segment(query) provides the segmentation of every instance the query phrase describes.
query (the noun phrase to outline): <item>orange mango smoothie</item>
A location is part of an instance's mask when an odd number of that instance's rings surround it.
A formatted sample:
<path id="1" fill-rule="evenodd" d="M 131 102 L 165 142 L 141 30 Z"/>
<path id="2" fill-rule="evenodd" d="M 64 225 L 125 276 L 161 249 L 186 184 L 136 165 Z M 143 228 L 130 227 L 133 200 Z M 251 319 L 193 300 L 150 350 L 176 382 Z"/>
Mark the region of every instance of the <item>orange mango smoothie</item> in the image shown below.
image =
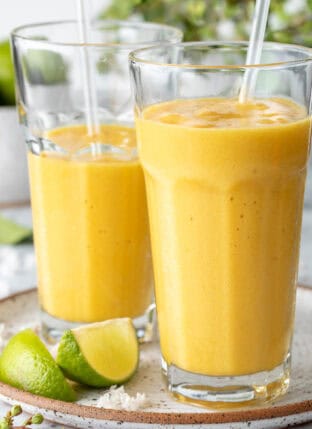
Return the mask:
<path id="1" fill-rule="evenodd" d="M 139 152 L 145 175 L 149 208 L 157 301 L 162 354 L 165 361 L 187 371 L 214 376 L 244 375 L 272 369 L 281 364 L 288 354 L 292 335 L 302 209 L 309 145 L 309 133 L 310 121 L 304 108 L 286 99 L 273 98 L 256 100 L 240 105 L 236 99 L 212 98 L 177 100 L 150 106 L 137 119 L 137 129 Z"/>
<path id="2" fill-rule="evenodd" d="M 152 274 L 144 178 L 140 164 L 135 156 L 126 160 L 121 160 L 113 156 L 102 154 L 90 154 L 90 141 L 95 139 L 87 136 L 86 126 L 73 126 L 51 130 L 45 137 L 58 146 L 65 153 L 44 151 L 39 156 L 29 152 L 29 163 L 35 243 L 38 271 L 39 296 L 42 308 L 52 316 L 74 322 L 91 322 L 125 316 L 134 318 L 143 314 L 151 302 Z M 116 147 L 131 151 L 136 146 L 134 129 L 112 125 L 101 127 L 100 133 L 96 138 L 97 142 L 108 142 Z"/>

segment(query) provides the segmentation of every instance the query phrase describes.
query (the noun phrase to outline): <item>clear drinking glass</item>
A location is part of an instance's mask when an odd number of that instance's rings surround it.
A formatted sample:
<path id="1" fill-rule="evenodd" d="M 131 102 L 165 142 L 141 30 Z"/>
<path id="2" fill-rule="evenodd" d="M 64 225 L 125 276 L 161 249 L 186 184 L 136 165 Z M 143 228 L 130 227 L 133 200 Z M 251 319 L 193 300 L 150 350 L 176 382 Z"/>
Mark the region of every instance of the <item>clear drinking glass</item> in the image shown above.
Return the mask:
<path id="1" fill-rule="evenodd" d="M 112 21 L 100 21 L 92 24 L 87 44 L 80 42 L 77 22 L 57 22 L 24 26 L 13 31 L 12 39 L 17 85 L 17 99 L 20 122 L 25 132 L 28 154 L 39 292 L 43 328 L 47 337 L 56 336 L 64 329 L 79 324 L 99 321 L 117 317 L 132 317 L 141 338 L 149 326 L 148 312 L 152 295 L 152 272 L 145 190 L 142 170 L 137 155 L 127 57 L 131 50 L 157 42 L 178 42 L 182 37 L 180 30 L 163 25 Z"/>
<path id="2" fill-rule="evenodd" d="M 293 329 L 302 208 L 310 138 L 310 104 L 312 69 L 311 49 L 292 45 L 265 44 L 260 65 L 245 67 L 247 43 L 197 42 L 141 49 L 130 54 L 130 64 L 136 102 L 136 124 L 139 155 L 145 175 L 151 232 L 157 306 L 163 367 L 170 391 L 183 400 L 209 406 L 270 400 L 285 392 L 289 386 L 290 350 Z M 256 85 L 253 97 L 242 103 L 237 102 L 244 75 L 247 71 L 254 74 Z"/>

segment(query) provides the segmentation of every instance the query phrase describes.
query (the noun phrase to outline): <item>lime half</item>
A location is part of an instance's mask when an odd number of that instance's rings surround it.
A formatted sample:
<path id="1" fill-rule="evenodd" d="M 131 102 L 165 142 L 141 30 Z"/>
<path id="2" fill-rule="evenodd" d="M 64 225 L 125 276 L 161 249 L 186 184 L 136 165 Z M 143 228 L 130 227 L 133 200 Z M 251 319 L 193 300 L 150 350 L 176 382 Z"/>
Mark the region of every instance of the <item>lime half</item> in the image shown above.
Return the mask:
<path id="1" fill-rule="evenodd" d="M 68 378 L 83 384 L 95 387 L 104 387 L 121 384 L 127 381 L 135 372 L 137 368 L 139 360 L 139 347 L 135 329 L 130 318 L 121 318 L 88 325 L 75 329 L 66 331 L 63 335 L 59 345 L 57 356 L 57 362 L 60 367 Z"/>
<path id="2" fill-rule="evenodd" d="M 66 380 L 62 372 L 55 362 L 47 349 L 36 334 L 30 329 L 26 329 L 13 336 L 4 349 L 0 358 L 0 380 L 5 383 L 17 388 L 30 392 L 34 394 L 51 398 L 70 402 L 76 400 L 76 394 Z"/>

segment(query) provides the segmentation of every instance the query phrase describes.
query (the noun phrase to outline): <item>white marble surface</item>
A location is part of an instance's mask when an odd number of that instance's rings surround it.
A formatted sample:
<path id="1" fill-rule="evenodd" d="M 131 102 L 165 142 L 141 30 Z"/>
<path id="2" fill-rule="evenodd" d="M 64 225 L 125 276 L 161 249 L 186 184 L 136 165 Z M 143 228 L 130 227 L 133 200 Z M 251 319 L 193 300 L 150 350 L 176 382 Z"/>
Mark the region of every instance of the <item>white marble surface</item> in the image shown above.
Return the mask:
<path id="1" fill-rule="evenodd" d="M 31 244 L 23 244 L 18 246 L 0 246 L 0 298 L 19 291 L 33 287 L 36 283 L 35 266 L 33 248 Z M 307 206 L 304 212 L 301 252 L 299 274 L 300 282 L 312 285 L 312 264 L 310 263 L 312 254 L 312 209 Z M 0 210 L 2 214 L 27 226 L 31 224 L 31 215 L 30 208 L 24 208 Z M 44 429 L 61 428 L 61 425 L 45 422 L 39 428 Z M 6 411 L 11 407 L 0 401 L 0 416 L 5 415 Z M 311 423 L 298 426 L 303 429 L 312 429 L 312 421 Z M 26 415 L 25 415 L 15 421 L 21 424 Z"/>

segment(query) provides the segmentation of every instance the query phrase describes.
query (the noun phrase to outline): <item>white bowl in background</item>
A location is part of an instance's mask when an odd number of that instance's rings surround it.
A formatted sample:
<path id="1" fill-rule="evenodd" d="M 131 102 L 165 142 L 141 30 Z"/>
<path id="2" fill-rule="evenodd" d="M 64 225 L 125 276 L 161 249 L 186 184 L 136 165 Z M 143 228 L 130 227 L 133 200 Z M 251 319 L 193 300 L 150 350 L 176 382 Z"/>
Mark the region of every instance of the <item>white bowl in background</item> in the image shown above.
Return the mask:
<path id="1" fill-rule="evenodd" d="M 0 109 L 0 205 L 29 201 L 29 188 L 26 151 L 26 146 L 22 131 L 18 122 L 17 112 L 15 107 L 7 107 L 2 106 Z"/>

